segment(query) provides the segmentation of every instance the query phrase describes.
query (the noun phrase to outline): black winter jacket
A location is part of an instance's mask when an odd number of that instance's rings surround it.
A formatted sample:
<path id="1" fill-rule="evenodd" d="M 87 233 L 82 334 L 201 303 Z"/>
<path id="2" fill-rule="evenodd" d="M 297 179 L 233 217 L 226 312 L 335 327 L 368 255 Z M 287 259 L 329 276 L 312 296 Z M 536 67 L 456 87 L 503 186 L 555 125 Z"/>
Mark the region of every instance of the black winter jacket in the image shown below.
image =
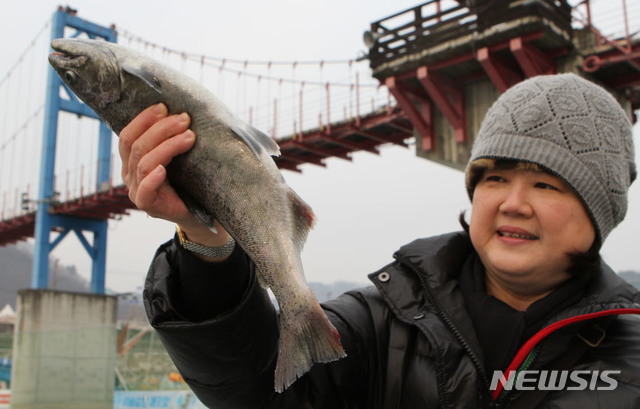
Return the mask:
<path id="1" fill-rule="evenodd" d="M 614 273 L 603 262 L 600 273 L 593 279 L 584 299 L 557 315 L 517 353 L 509 369 L 526 370 L 521 387 L 505 385 L 484 371 L 482 354 L 457 283 L 457 277 L 465 259 L 473 249 L 466 233 L 451 234 L 418 240 L 403 247 L 395 255 L 396 261 L 370 276 L 375 286 L 349 292 L 322 306 L 339 332 L 348 357 L 328 364 L 318 364 L 282 394 L 273 392 L 273 376 L 277 347 L 277 316 L 267 294 L 258 284 L 254 274 L 240 305 L 213 320 L 197 323 L 187 322 L 176 309 L 171 298 L 177 248 L 172 241 L 160 248 L 150 269 L 145 288 L 145 303 L 150 321 L 157 330 L 175 364 L 200 400 L 210 408 L 306 408 L 329 409 L 352 408 L 382 409 L 455 408 L 509 408 L 535 400 L 536 391 L 516 389 L 538 389 L 539 370 L 556 368 L 555 375 L 547 372 L 547 382 L 554 376 L 555 385 L 564 384 L 578 390 L 552 390 L 540 396 L 539 408 L 640 408 L 640 293 Z M 585 350 L 566 367 L 556 365 L 577 346 Z"/>

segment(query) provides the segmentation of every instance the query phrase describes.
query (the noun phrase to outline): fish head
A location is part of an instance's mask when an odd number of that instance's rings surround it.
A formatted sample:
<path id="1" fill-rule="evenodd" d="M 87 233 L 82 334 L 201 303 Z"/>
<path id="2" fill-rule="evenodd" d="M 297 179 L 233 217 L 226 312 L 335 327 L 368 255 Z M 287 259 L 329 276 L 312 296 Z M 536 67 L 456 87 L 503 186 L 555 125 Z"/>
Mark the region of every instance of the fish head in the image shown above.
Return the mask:
<path id="1" fill-rule="evenodd" d="M 49 55 L 49 62 L 67 87 L 96 112 L 99 117 L 117 134 L 140 112 L 146 108 L 159 102 L 167 103 L 160 81 L 155 71 L 159 65 L 141 54 L 120 45 L 101 40 L 60 38 L 52 41 L 51 46 L 54 52 Z"/>
<path id="2" fill-rule="evenodd" d="M 105 41 L 77 39 L 66 39 L 60 38 L 52 41 L 51 46 L 54 52 L 49 55 L 49 62 L 64 83 L 82 100 L 99 114 L 110 104 L 117 101 L 121 98 L 121 90 L 120 77 L 117 60 Z"/>

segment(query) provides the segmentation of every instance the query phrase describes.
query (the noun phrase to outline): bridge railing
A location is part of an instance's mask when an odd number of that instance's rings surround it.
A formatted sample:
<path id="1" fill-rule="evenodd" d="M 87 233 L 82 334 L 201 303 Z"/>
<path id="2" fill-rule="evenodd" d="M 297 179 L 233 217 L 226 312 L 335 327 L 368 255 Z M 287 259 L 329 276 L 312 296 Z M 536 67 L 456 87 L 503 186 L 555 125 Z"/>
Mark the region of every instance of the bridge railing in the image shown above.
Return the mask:
<path id="1" fill-rule="evenodd" d="M 519 20 L 531 25 L 535 16 L 542 18 L 556 30 L 562 33 L 571 33 L 574 28 L 587 28 L 595 32 L 600 44 L 612 44 L 628 54 L 631 52 L 631 43 L 640 40 L 640 1 L 619 0 L 611 2 L 596 2 L 589 0 L 479 0 L 472 1 L 457 0 L 430 0 L 418 6 L 405 10 L 372 23 L 369 31 L 366 35 L 370 42 L 369 58 L 374 69 L 385 63 L 404 57 L 409 57 L 414 51 L 437 47 L 446 48 L 449 41 L 469 37 L 474 47 L 481 47 L 483 39 L 477 34 L 492 28 L 497 32 L 505 28 L 506 23 Z"/>
<path id="2" fill-rule="evenodd" d="M 505 29 L 505 23 L 519 19 L 528 20 L 525 24 L 535 24 L 534 17 L 544 18 L 561 31 L 567 33 L 571 33 L 571 7 L 565 1 L 547 0 L 520 1 L 506 0 L 480 0 L 468 3 L 463 0 L 432 0 L 372 23 L 368 34 L 369 58 L 374 69 L 382 64 L 404 57 L 408 58 L 418 50 L 449 47 L 448 42 L 467 38 L 479 48 L 486 39 L 476 35 L 486 30 L 495 29 L 496 34 Z"/>

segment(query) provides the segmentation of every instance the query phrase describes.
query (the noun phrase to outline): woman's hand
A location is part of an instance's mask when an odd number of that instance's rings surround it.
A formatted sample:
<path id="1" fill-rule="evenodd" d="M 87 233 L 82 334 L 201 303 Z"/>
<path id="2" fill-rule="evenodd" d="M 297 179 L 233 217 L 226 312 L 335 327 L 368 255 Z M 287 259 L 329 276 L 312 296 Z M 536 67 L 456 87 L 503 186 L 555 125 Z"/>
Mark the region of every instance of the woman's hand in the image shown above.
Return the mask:
<path id="1" fill-rule="evenodd" d="M 166 167 L 175 156 L 186 152 L 193 147 L 196 138 L 194 132 L 189 129 L 190 121 L 188 114 L 168 115 L 167 107 L 163 104 L 157 104 L 146 109 L 133 119 L 121 132 L 119 138 L 119 150 L 122 161 L 122 179 L 129 189 L 129 198 L 138 208 L 153 217 L 165 219 L 179 225 L 189 240 L 210 247 L 223 246 L 230 238 L 229 234 L 216 222 L 217 234 L 194 218 L 167 180 Z"/>
<path id="2" fill-rule="evenodd" d="M 129 189 L 129 198 L 138 208 L 153 217 L 162 218 L 179 224 L 192 218 L 183 202 L 169 184 L 166 177 L 166 167 L 174 156 L 188 151 L 193 145 L 195 141 L 195 134 L 189 128 L 190 120 L 187 114 L 168 116 L 166 105 L 158 104 L 147 109 L 134 118 L 121 132 L 119 142 L 119 150 L 122 161 L 122 179 Z"/>

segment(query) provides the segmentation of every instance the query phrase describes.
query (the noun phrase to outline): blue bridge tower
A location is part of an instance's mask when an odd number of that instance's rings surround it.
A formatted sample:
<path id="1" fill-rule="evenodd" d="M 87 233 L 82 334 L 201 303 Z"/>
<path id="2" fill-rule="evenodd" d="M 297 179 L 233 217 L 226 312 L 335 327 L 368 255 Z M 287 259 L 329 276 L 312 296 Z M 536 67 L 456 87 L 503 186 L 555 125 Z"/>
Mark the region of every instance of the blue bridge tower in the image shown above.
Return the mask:
<path id="1" fill-rule="evenodd" d="M 105 277 L 108 221 L 90 219 L 51 213 L 50 208 L 57 200 L 54 188 L 54 176 L 59 112 L 64 111 L 100 120 L 95 112 L 75 97 L 71 90 L 66 89 L 69 99 L 61 98 L 61 89 L 66 87 L 51 67 L 48 74 L 41 158 L 40 184 L 38 192 L 35 228 L 35 245 L 32 272 L 32 288 L 43 289 L 48 287 L 48 266 L 49 254 L 70 232 L 74 232 L 92 259 L 91 292 L 101 294 L 105 293 Z M 74 10 L 59 8 L 52 16 L 51 38 L 74 37 L 84 35 L 92 39 L 99 38 L 112 42 L 117 42 L 117 34 L 114 27 L 103 27 L 77 17 Z M 97 184 L 96 189 L 109 180 L 111 161 L 111 131 L 102 121 L 99 128 Z M 51 230 L 59 231 L 58 236 L 51 240 Z M 86 233 L 93 233 L 92 240 L 87 239 Z"/>

